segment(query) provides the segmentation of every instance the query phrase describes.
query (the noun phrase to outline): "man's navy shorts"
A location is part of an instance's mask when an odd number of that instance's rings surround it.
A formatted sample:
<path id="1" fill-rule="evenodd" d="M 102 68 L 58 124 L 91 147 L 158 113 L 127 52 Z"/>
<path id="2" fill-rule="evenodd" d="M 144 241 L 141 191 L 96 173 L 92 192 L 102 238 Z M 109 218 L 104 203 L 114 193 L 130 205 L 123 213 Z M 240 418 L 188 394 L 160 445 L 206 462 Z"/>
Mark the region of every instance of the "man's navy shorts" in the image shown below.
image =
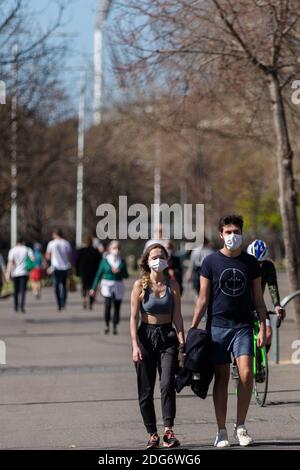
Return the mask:
<path id="1" fill-rule="evenodd" d="M 232 362 L 231 361 L 231 352 L 235 358 L 243 355 L 252 356 L 254 355 L 254 347 L 253 328 L 250 326 L 234 329 L 235 328 L 227 328 L 211 326 L 210 332 L 212 341 L 212 348 L 213 362 L 216 366 Z"/>

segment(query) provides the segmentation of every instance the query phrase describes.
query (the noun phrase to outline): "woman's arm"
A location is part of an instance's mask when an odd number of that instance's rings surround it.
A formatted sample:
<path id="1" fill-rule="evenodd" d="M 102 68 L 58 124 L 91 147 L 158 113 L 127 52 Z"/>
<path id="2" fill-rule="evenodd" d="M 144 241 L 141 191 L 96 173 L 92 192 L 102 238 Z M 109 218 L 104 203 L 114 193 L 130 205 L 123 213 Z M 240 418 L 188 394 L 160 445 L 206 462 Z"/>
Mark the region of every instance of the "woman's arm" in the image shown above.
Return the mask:
<path id="1" fill-rule="evenodd" d="M 140 349 L 138 345 L 137 336 L 138 325 L 140 305 L 140 301 L 139 297 L 141 292 L 141 284 L 139 279 L 134 284 L 131 294 L 131 308 L 130 325 L 130 329 L 131 339 L 133 351 L 132 356 L 134 362 L 138 362 L 142 361 L 142 355 Z"/>
<path id="2" fill-rule="evenodd" d="M 179 342 L 181 345 L 185 343 L 184 329 L 184 325 L 182 316 L 181 311 L 181 299 L 180 290 L 179 286 L 177 282 L 172 280 L 170 284 L 171 284 L 171 288 L 173 292 L 174 303 L 173 318 L 173 322 L 176 328 Z"/>

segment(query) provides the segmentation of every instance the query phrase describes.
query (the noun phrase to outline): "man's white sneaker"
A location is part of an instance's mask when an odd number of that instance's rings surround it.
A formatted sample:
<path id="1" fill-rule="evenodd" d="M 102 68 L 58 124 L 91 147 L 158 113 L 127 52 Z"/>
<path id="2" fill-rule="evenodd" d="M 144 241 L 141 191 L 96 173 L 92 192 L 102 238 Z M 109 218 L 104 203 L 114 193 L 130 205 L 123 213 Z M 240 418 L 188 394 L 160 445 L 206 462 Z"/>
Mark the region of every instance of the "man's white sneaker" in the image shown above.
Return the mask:
<path id="1" fill-rule="evenodd" d="M 247 446 L 253 443 L 253 439 L 249 435 L 247 430 L 245 426 L 243 425 L 238 426 L 238 428 L 235 424 L 234 429 L 234 438 L 238 441 L 241 446 Z"/>
<path id="2" fill-rule="evenodd" d="M 222 429 L 220 429 L 217 434 L 216 437 L 214 444 L 215 447 L 220 447 L 218 448 L 225 447 L 229 447 L 230 445 L 228 439 L 228 434 L 226 428 Z"/>

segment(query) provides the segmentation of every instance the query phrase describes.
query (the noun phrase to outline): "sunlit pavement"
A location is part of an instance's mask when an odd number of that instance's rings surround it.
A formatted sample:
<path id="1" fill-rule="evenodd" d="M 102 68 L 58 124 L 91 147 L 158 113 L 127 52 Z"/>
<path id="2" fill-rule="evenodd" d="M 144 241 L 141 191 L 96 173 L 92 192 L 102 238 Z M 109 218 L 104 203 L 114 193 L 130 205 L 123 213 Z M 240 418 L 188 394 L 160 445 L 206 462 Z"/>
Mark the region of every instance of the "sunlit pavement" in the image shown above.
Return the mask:
<path id="1" fill-rule="evenodd" d="M 6 343 L 6 365 L 0 367 L 0 406 L 1 420 L 0 449 L 142 449 L 147 438 L 138 409 L 135 372 L 131 362 L 131 349 L 129 335 L 129 298 L 132 280 L 127 283 L 126 297 L 122 309 L 122 319 L 119 336 L 104 335 L 103 306 L 100 299 L 93 312 L 82 310 L 79 293 L 70 293 L 67 311 L 57 312 L 52 289 L 45 289 L 41 300 L 35 300 L 29 292 L 26 315 L 16 314 L 12 308 L 12 299 L 0 300 L 1 339 Z M 280 348 L 282 365 L 271 365 L 269 395 L 266 407 L 260 408 L 252 400 L 247 425 L 250 433 L 256 441 L 252 449 L 279 449 L 300 448 L 300 365 L 291 364 L 292 343 L 295 339 L 294 324 L 290 317 L 283 325 L 280 331 Z M 210 387 L 209 395 L 204 402 L 186 389 L 178 396 L 177 406 L 176 433 L 186 449 L 211 449 L 216 431 L 216 427 Z M 235 417 L 236 398 L 231 383 L 230 390 L 227 427 L 233 448 L 240 450 L 234 443 L 232 436 Z M 193 311 L 194 296 L 190 290 L 186 290 L 183 300 L 183 315 L 188 328 Z M 282 297 L 288 293 L 285 274 L 280 274 L 280 282 Z M 160 403 L 157 397 L 156 404 L 159 430 L 162 430 Z M 160 396 L 157 388 L 156 397 Z"/>

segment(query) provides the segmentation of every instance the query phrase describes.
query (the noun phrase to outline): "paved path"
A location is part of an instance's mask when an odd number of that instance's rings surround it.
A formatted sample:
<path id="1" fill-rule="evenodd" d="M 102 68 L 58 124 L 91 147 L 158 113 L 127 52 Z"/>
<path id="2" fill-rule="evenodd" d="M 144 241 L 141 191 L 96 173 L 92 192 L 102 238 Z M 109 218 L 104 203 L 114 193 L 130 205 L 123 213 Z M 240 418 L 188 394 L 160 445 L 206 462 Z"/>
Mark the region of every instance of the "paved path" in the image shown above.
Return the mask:
<path id="1" fill-rule="evenodd" d="M 12 299 L 0 300 L 1 340 L 5 341 L 7 350 L 7 365 L 0 367 L 0 414 L 1 424 L 0 449 L 60 449 L 75 448 L 86 449 L 143 448 L 146 436 L 138 409 L 135 374 L 131 361 L 131 351 L 129 337 L 129 294 L 133 280 L 128 282 L 126 297 L 122 309 L 122 322 L 119 336 L 105 336 L 103 332 L 103 307 L 100 301 L 96 306 L 94 312 L 82 311 L 79 293 L 71 293 L 67 310 L 60 313 L 56 311 L 52 289 L 44 289 L 42 300 L 36 301 L 29 293 L 26 314 L 15 314 L 12 309 Z M 270 391 L 268 405 L 262 409 L 252 402 L 249 413 L 248 426 L 256 440 L 254 448 L 300 448 L 300 365 L 291 364 L 292 342 L 295 338 L 293 321 L 290 317 L 281 328 L 281 354 L 282 364 L 271 366 Z M 215 435 L 216 427 L 211 395 L 204 401 L 194 396 L 188 390 L 178 396 L 178 410 L 176 424 L 177 433 L 184 447 L 192 449 L 210 448 Z M 194 298 L 192 292 L 187 291 L 183 298 L 183 314 L 188 327 L 192 315 Z M 229 401 L 228 428 L 230 433 L 234 423 L 236 398 L 231 384 Z M 288 292 L 284 273 L 279 279 L 283 296 Z M 156 399 L 159 426 L 162 427 L 159 403 Z"/>

